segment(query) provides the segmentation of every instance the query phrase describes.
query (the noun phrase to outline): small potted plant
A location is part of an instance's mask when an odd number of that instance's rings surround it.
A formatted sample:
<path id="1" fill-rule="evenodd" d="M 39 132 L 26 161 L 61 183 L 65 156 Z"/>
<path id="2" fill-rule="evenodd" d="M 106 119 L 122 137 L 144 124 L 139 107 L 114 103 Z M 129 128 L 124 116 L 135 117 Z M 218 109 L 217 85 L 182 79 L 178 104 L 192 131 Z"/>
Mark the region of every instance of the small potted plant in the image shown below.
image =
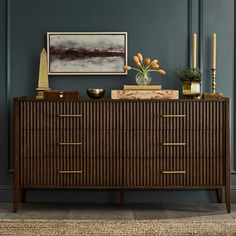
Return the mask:
<path id="1" fill-rule="evenodd" d="M 162 75 L 166 74 L 166 72 L 164 70 L 160 69 L 159 61 L 157 59 L 151 60 L 150 58 L 146 58 L 144 61 L 141 53 L 137 53 L 133 58 L 137 66 L 137 68 L 131 67 L 127 65 L 122 67 L 124 71 L 135 70 L 139 72 L 136 75 L 136 83 L 139 85 L 148 85 L 151 83 L 151 79 L 150 72 L 156 72 Z"/>
<path id="2" fill-rule="evenodd" d="M 201 91 L 200 91 L 202 75 L 200 70 L 201 69 L 197 68 L 181 67 L 177 72 L 177 74 L 179 78 L 182 82 L 182 92 L 185 97 L 189 97 L 192 98 L 197 97 L 200 95 Z"/>

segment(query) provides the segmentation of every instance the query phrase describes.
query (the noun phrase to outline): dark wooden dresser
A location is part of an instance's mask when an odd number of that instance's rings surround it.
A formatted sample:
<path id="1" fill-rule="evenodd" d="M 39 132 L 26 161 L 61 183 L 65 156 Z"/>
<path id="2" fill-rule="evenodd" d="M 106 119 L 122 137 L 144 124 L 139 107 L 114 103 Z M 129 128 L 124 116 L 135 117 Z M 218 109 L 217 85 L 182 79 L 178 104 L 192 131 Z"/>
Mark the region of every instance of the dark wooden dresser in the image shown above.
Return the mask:
<path id="1" fill-rule="evenodd" d="M 213 100 L 93 100 L 61 101 L 39 100 L 23 98 L 16 98 L 14 104 L 15 133 L 14 186 L 14 210 L 16 213 L 20 200 L 24 198 L 25 189 L 53 189 L 57 188 L 84 189 L 116 189 L 122 192 L 127 189 L 215 189 L 220 199 L 224 188 L 227 210 L 231 212 L 230 197 L 230 105 L 229 99 Z"/>

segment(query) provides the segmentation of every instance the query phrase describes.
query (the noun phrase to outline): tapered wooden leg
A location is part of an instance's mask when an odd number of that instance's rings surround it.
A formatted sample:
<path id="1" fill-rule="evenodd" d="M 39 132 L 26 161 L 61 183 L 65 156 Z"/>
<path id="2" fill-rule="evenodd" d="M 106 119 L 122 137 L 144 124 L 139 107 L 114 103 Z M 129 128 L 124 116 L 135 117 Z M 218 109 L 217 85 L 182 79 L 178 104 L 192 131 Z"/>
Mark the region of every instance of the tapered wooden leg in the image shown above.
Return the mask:
<path id="1" fill-rule="evenodd" d="M 225 197 L 227 212 L 230 213 L 231 211 L 231 191 L 230 186 L 226 186 L 225 193 Z"/>
<path id="2" fill-rule="evenodd" d="M 217 194 L 217 198 L 219 203 L 222 203 L 223 199 L 223 190 L 221 188 L 217 188 L 216 190 Z"/>
<path id="3" fill-rule="evenodd" d="M 226 176 L 225 181 L 225 197 L 227 212 L 230 213 L 231 211 L 231 165 L 231 128 L 231 119 L 230 104 L 230 100 L 228 100 L 226 104 L 225 116 L 226 118 L 226 128 L 225 132 L 226 142 L 225 154 L 226 158 L 225 169 Z"/>
<path id="4" fill-rule="evenodd" d="M 121 190 L 120 193 L 120 206 L 123 207 L 125 202 L 124 195 L 124 191 Z"/>
<path id="5" fill-rule="evenodd" d="M 20 192 L 19 188 L 15 188 L 14 191 L 14 204 L 13 209 L 14 213 L 16 213 L 18 209 L 20 196 Z"/>

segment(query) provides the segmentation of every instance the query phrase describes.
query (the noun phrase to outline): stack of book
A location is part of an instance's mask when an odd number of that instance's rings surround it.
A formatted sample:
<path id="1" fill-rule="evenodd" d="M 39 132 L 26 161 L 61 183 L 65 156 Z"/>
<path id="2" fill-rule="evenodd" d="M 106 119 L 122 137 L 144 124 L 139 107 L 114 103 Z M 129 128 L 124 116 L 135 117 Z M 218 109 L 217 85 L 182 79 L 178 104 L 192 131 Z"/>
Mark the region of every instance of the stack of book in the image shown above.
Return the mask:
<path id="1" fill-rule="evenodd" d="M 161 85 L 124 85 L 123 91 L 124 90 L 155 90 L 153 91 L 157 90 L 161 90 Z"/>
<path id="2" fill-rule="evenodd" d="M 111 98 L 114 99 L 178 99 L 179 97 L 179 91 L 177 90 L 163 90 L 161 89 L 161 85 L 149 85 L 145 86 L 141 85 L 124 85 L 124 86 L 123 90 L 112 90 L 111 93 Z"/>

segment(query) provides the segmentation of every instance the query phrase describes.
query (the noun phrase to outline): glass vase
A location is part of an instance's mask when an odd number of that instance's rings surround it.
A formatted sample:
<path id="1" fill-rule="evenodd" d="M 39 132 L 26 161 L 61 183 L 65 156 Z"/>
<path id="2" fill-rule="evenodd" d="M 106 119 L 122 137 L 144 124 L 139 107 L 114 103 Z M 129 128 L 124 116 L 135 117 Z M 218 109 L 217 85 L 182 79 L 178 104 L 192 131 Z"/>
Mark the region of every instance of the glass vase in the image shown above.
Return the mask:
<path id="1" fill-rule="evenodd" d="M 149 75 L 150 74 L 137 73 L 135 79 L 136 79 L 136 83 L 139 85 L 148 85 L 150 84 L 152 79 Z"/>

